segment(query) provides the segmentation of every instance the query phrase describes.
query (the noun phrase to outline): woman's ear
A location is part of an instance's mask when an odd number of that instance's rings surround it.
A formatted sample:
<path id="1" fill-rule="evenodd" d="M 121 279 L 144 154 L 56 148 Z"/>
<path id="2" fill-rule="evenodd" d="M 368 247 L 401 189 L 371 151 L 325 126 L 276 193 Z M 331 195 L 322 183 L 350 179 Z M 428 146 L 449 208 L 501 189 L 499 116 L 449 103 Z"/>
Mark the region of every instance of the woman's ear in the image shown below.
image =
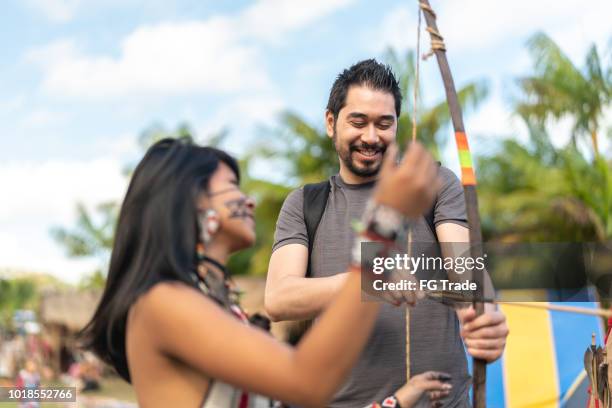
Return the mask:
<path id="1" fill-rule="evenodd" d="M 220 227 L 220 221 L 219 214 L 214 209 L 209 209 L 202 214 L 198 217 L 200 224 L 201 238 L 203 243 L 209 243 L 212 239 L 213 235 L 217 233 Z"/>

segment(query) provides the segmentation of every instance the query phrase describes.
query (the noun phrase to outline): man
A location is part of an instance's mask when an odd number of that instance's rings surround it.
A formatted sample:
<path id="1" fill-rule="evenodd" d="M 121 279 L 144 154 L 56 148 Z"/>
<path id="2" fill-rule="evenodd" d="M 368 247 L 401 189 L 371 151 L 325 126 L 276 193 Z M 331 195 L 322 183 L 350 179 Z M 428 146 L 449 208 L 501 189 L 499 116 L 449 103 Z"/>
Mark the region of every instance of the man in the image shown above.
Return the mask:
<path id="1" fill-rule="evenodd" d="M 351 225 L 352 220 L 359 219 L 375 182 L 387 147 L 395 140 L 402 96 L 397 81 L 389 67 L 372 60 L 365 60 L 340 73 L 331 90 L 325 116 L 327 134 L 332 139 L 339 157 L 340 172 L 330 179 L 331 190 L 314 240 L 311 257 L 311 277 L 305 278 L 309 260 L 308 241 L 303 211 L 303 189 L 294 190 L 285 201 L 278 219 L 274 245 L 268 273 L 265 298 L 266 309 L 273 320 L 302 320 L 316 317 L 337 293 L 346 277 L 338 272 L 345 270 L 350 260 L 350 247 L 354 234 Z M 410 311 L 410 358 L 411 376 L 430 370 L 445 372 L 451 375 L 452 391 L 444 403 L 447 407 L 469 406 L 468 393 L 470 382 L 462 338 L 470 355 L 490 361 L 501 357 L 508 332 L 503 314 L 490 308 L 476 319 L 474 309 L 464 309 L 456 313 L 452 308 L 430 300 L 422 300 Z M 345 384 L 332 401 L 331 407 L 359 407 L 392 394 L 406 382 L 406 345 L 405 308 L 385 304 L 365 351 Z M 433 210 L 434 233 L 424 217 L 416 221 L 412 229 L 413 241 L 465 242 L 469 241 L 462 188 L 456 176 L 447 168 L 440 167 L 439 172 L 442 181 Z"/>

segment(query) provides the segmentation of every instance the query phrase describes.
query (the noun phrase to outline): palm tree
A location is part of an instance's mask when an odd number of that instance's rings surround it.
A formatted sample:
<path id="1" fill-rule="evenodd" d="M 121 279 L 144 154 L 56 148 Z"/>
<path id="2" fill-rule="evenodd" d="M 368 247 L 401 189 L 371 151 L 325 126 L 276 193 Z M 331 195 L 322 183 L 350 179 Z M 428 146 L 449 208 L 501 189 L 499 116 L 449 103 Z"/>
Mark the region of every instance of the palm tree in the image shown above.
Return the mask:
<path id="1" fill-rule="evenodd" d="M 544 33 L 537 33 L 529 40 L 528 45 L 534 61 L 534 75 L 519 79 L 519 84 L 525 95 L 525 100 L 517 104 L 517 111 L 527 117 L 543 121 L 550 118 L 557 119 L 569 117 L 573 120 L 572 142 L 576 145 L 576 139 L 586 135 L 590 140 L 594 155 L 599 155 L 599 137 L 605 107 L 609 105 L 612 97 L 612 67 L 602 68 L 601 61 L 596 46 L 592 45 L 586 56 L 585 68 L 581 70 L 577 68 L 554 41 Z"/>
<path id="2" fill-rule="evenodd" d="M 51 232 L 56 241 L 66 248 L 68 256 L 73 257 L 87 257 L 98 256 L 103 259 L 107 258 L 109 252 L 112 247 L 115 224 L 116 223 L 118 206 L 116 202 L 106 202 L 98 205 L 95 209 L 96 215 L 92 215 L 82 203 L 78 203 L 76 207 L 77 217 L 76 225 L 74 229 L 70 230 L 60 227 L 54 228 Z"/>
<path id="3" fill-rule="evenodd" d="M 267 129 L 266 132 L 274 134 L 276 142 L 257 145 L 253 150 L 252 157 L 266 159 L 275 164 L 284 174 L 283 184 L 294 187 L 308 183 L 319 182 L 326 179 L 338 171 L 338 164 L 337 155 L 332 141 L 322 127 L 310 124 L 294 112 L 287 111 L 282 113 L 279 118 L 280 126 L 275 129 Z"/>
<path id="4" fill-rule="evenodd" d="M 612 90 L 612 66 L 602 69 L 595 45 L 587 53 L 585 73 L 577 69 L 554 42 L 544 34 L 538 32 L 528 43 L 534 60 L 535 75 L 518 80 L 525 97 L 516 103 L 515 110 L 529 130 L 529 142 L 524 144 L 511 140 L 503 141 L 499 152 L 478 161 L 484 232 L 488 238 L 527 241 L 604 241 L 612 236 L 612 164 L 599 152 L 598 137 L 604 111 L 610 106 Z M 569 144 L 561 148 L 555 148 L 546 126 L 548 119 L 570 118 L 574 124 Z M 592 144 L 593 154 L 589 159 L 577 147 L 576 139 L 587 134 Z"/>
<path id="5" fill-rule="evenodd" d="M 478 160 L 482 221 L 485 238 L 507 241 L 596 241 L 600 242 L 612 237 L 612 169 L 601 157 L 591 162 L 572 146 L 544 151 L 532 139 L 527 145 L 513 140 L 503 141 L 498 152 Z"/>

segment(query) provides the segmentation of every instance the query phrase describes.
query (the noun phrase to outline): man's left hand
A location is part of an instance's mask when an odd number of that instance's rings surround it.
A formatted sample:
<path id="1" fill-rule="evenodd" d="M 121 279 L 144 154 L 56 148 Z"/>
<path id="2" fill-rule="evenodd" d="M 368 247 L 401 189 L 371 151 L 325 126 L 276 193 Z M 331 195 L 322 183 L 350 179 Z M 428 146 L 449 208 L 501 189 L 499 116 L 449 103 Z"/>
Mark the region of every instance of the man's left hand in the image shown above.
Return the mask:
<path id="1" fill-rule="evenodd" d="M 461 336 L 470 355 L 475 358 L 482 359 L 490 363 L 498 359 L 502 354 L 504 350 L 509 330 L 506 323 L 506 319 L 503 313 L 490 304 L 486 304 L 484 313 L 477 317 L 473 307 L 456 310 L 461 324 Z"/>

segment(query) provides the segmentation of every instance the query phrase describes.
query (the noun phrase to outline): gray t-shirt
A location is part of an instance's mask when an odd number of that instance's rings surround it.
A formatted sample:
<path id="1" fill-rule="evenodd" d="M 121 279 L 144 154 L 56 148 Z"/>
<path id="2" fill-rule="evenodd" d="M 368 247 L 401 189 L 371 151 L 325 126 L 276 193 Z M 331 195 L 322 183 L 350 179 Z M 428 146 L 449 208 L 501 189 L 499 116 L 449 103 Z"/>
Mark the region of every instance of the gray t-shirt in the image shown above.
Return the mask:
<path id="1" fill-rule="evenodd" d="M 364 351 L 346 382 L 334 397 L 330 407 L 355 408 L 380 400 L 392 394 L 406 382 L 406 343 L 405 308 L 384 304 Z M 452 394 L 444 400 L 444 407 L 470 407 L 468 396 L 470 382 L 465 351 L 459 333 L 459 322 L 453 309 L 437 302 L 425 299 L 419 302 L 410 312 L 410 358 L 411 376 L 430 370 L 446 372 L 452 376 Z M 351 227 L 351 221 L 360 218 L 375 183 L 355 185 L 346 184 L 338 175 L 330 177 L 331 189 L 325 211 L 317 230 L 311 259 L 313 277 L 326 277 L 347 271 L 350 259 L 350 250 L 355 234 Z M 308 239 L 303 214 L 303 188 L 291 192 L 283 204 L 277 223 L 273 251 L 285 245 L 296 243 L 308 246 Z M 434 212 L 434 225 L 450 221 L 467 227 L 462 186 L 453 172 L 444 167 L 440 167 L 440 173 L 443 183 L 436 200 Z M 412 228 L 414 242 L 432 242 L 435 238 L 425 218 L 421 217 Z"/>

